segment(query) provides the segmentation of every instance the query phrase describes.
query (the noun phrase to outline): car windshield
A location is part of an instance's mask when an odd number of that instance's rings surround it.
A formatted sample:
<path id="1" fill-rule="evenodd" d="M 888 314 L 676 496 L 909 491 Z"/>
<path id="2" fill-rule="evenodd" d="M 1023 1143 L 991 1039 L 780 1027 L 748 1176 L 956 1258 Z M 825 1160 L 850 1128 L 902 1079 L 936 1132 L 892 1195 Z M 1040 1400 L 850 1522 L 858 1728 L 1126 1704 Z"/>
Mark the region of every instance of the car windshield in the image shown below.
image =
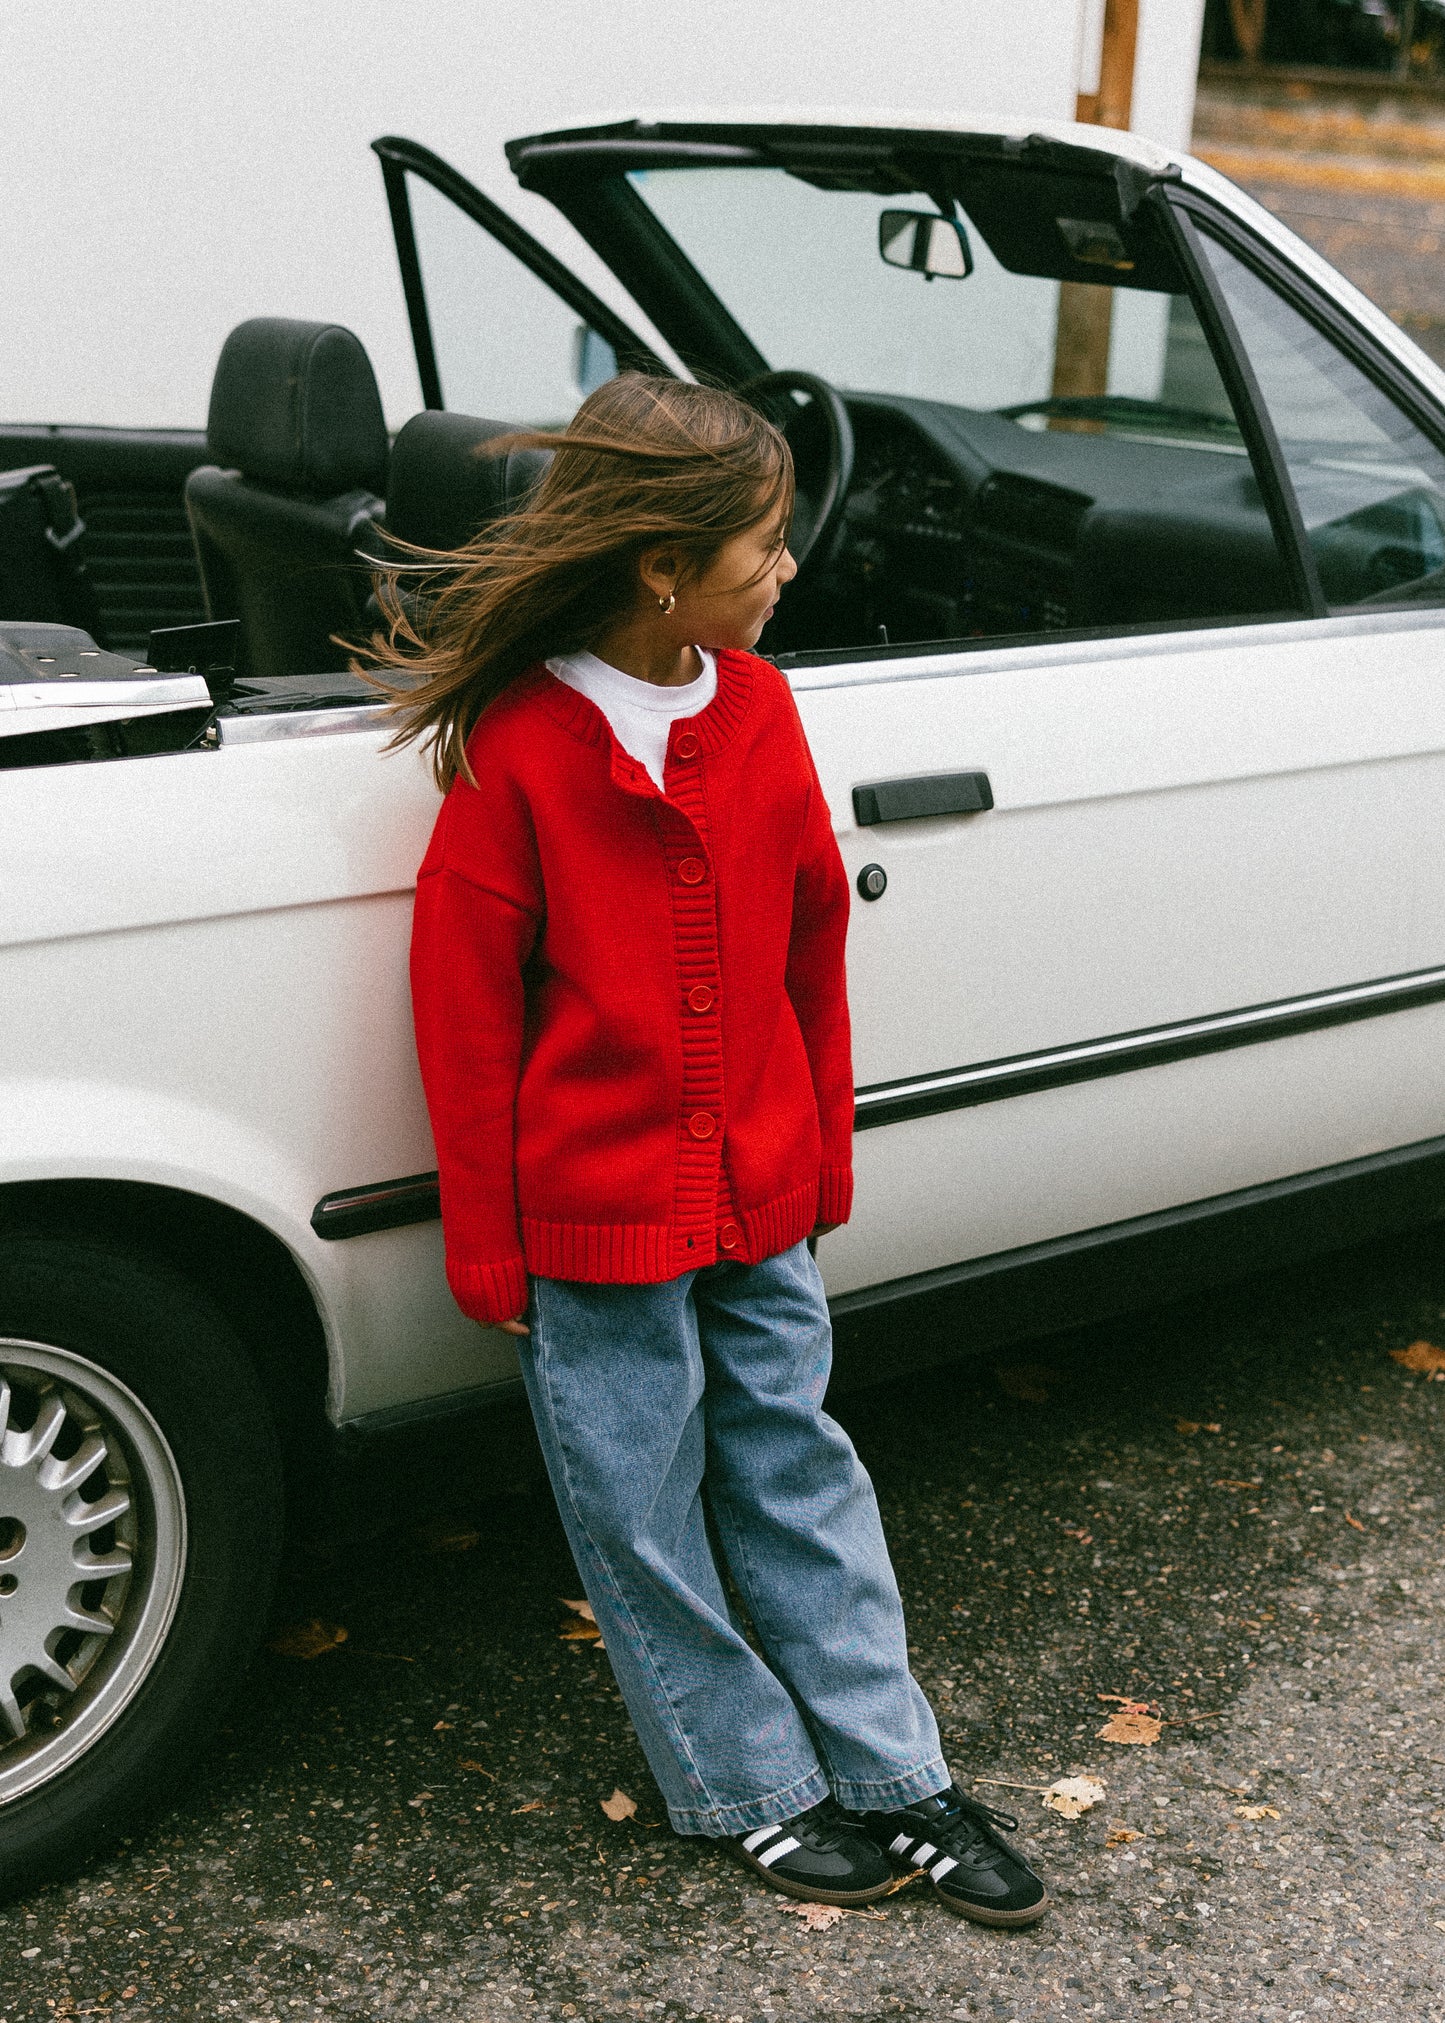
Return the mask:
<path id="1" fill-rule="evenodd" d="M 879 252 L 879 220 L 889 208 L 936 209 L 930 199 L 816 185 L 777 167 L 647 169 L 631 174 L 632 186 L 774 368 L 807 369 L 845 390 L 900 396 L 1001 413 L 1028 428 L 1069 428 L 1244 453 L 1231 407 L 1188 298 L 1179 286 L 1115 285 L 1107 264 L 1090 270 L 1091 285 L 1024 271 L 1029 255 L 1000 242 L 997 205 L 982 227 L 960 202 L 974 270 L 963 280 L 886 265 Z M 1073 218 L 1047 220 L 1065 233 Z"/>

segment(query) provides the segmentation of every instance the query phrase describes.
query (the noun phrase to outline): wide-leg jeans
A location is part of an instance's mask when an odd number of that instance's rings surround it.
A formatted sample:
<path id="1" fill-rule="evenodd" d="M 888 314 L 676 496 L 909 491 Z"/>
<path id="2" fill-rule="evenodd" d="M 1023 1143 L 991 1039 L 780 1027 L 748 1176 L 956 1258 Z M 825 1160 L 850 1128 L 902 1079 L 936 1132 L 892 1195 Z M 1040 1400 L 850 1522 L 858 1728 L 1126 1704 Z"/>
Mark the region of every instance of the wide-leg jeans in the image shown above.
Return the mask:
<path id="1" fill-rule="evenodd" d="M 520 1359 L 553 1489 L 618 1684 L 677 1831 L 722 1837 L 788 1819 L 832 1793 L 850 1809 L 887 1809 L 939 1791 L 949 1781 L 932 1712 L 909 1670 L 903 1614 L 871 1484 L 846 1435 L 821 1409 L 831 1363 L 831 1330 L 819 1271 L 805 1243 L 755 1265 L 720 1263 L 657 1285 L 596 1285 L 534 1277 Z M 747 1639 L 729 1604 L 715 1544 L 750 1617 L 762 1655 Z"/>

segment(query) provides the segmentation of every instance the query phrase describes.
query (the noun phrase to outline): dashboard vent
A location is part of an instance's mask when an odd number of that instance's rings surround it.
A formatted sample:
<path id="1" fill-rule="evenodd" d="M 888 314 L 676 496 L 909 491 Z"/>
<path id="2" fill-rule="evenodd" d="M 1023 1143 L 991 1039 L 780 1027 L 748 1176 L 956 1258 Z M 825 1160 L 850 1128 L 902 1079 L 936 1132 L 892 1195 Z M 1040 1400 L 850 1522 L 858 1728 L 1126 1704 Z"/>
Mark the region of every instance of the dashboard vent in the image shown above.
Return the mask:
<path id="1" fill-rule="evenodd" d="M 997 473 L 985 481 L 975 496 L 975 519 L 980 526 L 1035 549 L 1043 547 L 1065 555 L 1073 551 L 1081 522 L 1094 502 L 1089 497 L 1066 488 L 1015 474 Z"/>

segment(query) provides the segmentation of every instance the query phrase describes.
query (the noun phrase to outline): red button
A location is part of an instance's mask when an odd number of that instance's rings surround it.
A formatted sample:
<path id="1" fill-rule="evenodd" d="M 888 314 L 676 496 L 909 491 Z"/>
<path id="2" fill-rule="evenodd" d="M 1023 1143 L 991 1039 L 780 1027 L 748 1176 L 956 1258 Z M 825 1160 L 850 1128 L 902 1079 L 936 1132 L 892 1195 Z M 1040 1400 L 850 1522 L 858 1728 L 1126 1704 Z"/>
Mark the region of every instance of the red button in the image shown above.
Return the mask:
<path id="1" fill-rule="evenodd" d="M 742 1233 L 737 1224 L 729 1222 L 722 1225 L 718 1233 L 718 1240 L 720 1247 L 726 1250 L 736 1249 L 742 1241 Z"/>
<path id="2" fill-rule="evenodd" d="M 690 990 L 688 1001 L 690 1008 L 697 1013 L 705 1013 L 713 1006 L 714 995 L 711 989 L 705 986 L 699 985 Z"/>
<path id="3" fill-rule="evenodd" d="M 677 866 L 679 879 L 690 886 L 702 882 L 706 875 L 706 864 L 700 857 L 686 857 Z"/>
<path id="4" fill-rule="evenodd" d="M 673 748 L 675 757 L 685 760 L 691 760 L 698 756 L 700 749 L 699 740 L 695 735 L 688 733 L 678 736 Z"/>
<path id="5" fill-rule="evenodd" d="M 704 1112 L 693 1113 L 687 1125 L 693 1137 L 701 1140 L 710 1138 L 716 1130 L 716 1122 L 711 1114 Z"/>

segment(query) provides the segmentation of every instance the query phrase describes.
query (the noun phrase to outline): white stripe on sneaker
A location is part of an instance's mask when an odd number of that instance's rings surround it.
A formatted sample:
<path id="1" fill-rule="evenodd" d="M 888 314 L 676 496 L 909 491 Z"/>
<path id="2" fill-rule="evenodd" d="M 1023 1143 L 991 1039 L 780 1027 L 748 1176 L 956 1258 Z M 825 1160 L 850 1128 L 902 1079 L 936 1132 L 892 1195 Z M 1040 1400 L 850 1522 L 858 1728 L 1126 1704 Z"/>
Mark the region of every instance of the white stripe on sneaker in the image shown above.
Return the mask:
<path id="1" fill-rule="evenodd" d="M 779 1826 L 773 1824 L 753 1831 L 744 1837 L 742 1844 L 747 1851 L 753 1852 L 764 1843 L 780 1834 L 782 1830 Z"/>
<path id="2" fill-rule="evenodd" d="M 933 1865 L 930 1872 L 933 1880 L 937 1883 L 952 1870 L 957 1867 L 958 1863 L 955 1858 L 945 1856 Z"/>
<path id="3" fill-rule="evenodd" d="M 913 1844 L 912 1836 L 900 1833 L 891 1844 L 890 1851 L 900 1856 L 904 1856 Z"/>
<path id="4" fill-rule="evenodd" d="M 911 1858 L 917 1867 L 924 1868 L 940 1852 L 933 1844 L 925 1841 L 917 1846 Z"/>
<path id="5" fill-rule="evenodd" d="M 760 1865 L 769 1867 L 800 1846 L 800 1842 L 792 1836 L 787 1836 L 757 1856 Z"/>

